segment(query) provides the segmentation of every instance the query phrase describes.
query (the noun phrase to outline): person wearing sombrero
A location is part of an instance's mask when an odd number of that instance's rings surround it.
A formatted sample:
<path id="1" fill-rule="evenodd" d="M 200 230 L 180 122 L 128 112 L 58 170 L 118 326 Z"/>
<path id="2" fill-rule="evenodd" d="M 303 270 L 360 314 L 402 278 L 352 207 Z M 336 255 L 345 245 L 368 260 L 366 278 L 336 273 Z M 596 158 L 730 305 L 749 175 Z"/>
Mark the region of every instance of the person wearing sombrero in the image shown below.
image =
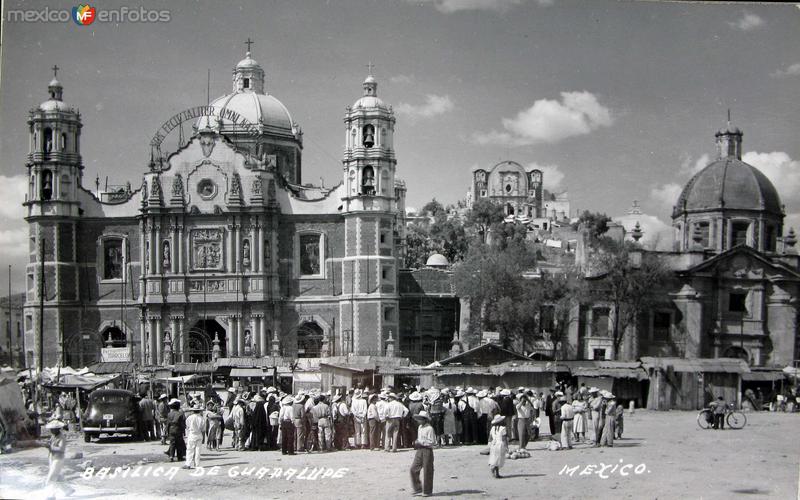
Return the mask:
<path id="1" fill-rule="evenodd" d="M 378 408 L 379 396 L 378 394 L 371 394 L 369 397 L 369 402 L 367 412 L 367 419 L 369 427 L 369 449 L 379 451 L 382 431 L 379 412 Z"/>
<path id="2" fill-rule="evenodd" d="M 166 453 L 170 458 L 170 463 L 176 459 L 180 462 L 185 460 L 186 452 L 186 444 L 184 439 L 185 427 L 185 415 L 180 409 L 181 405 L 181 401 L 176 398 L 172 398 L 168 404 L 170 410 L 168 414 L 167 421 L 168 436 L 170 441 L 169 449 Z"/>
<path id="3" fill-rule="evenodd" d="M 285 455 L 295 455 L 295 431 L 293 409 L 294 398 L 290 395 L 286 395 L 281 402 L 281 406 L 278 418 L 280 427 L 281 443 L 281 453 Z"/>
<path id="4" fill-rule="evenodd" d="M 186 427 L 187 445 L 186 462 L 182 468 L 187 469 L 193 469 L 200 466 L 200 460 L 201 446 L 204 436 L 205 426 L 204 409 L 202 405 L 196 404 L 185 409 L 189 414 L 186 418 L 185 423 Z"/>
<path id="5" fill-rule="evenodd" d="M 61 480 L 61 472 L 62 472 L 66 448 L 66 436 L 61 432 L 65 425 L 63 421 L 55 419 L 49 422 L 45 426 L 51 433 L 50 441 L 48 445 L 49 455 L 49 469 L 45 484 L 50 485 Z"/>
<path id="6" fill-rule="evenodd" d="M 613 447 L 615 432 L 616 408 L 617 408 L 615 395 L 607 391 L 603 396 L 606 401 L 606 405 L 604 413 L 604 421 L 599 446 L 604 446 Z"/>
<path id="7" fill-rule="evenodd" d="M 591 424 L 594 446 L 599 446 L 600 434 L 602 427 L 602 413 L 604 401 L 603 397 L 600 394 L 600 390 L 596 387 L 591 387 L 588 391 L 589 395 L 588 410 L 587 415 Z"/>
<path id="8" fill-rule="evenodd" d="M 494 416 L 490 423 L 489 440 L 489 458 L 488 462 L 492 475 L 496 478 L 501 478 L 499 471 L 504 464 L 506 455 L 508 450 L 508 439 L 506 425 L 506 419 L 503 415 L 499 414 Z"/>
<path id="9" fill-rule="evenodd" d="M 168 401 L 169 399 L 167 394 L 162 393 L 159 397 L 156 406 L 156 416 L 158 420 L 160 439 L 162 445 L 166 445 L 167 435 L 167 418 L 169 411 Z"/>
<path id="10" fill-rule="evenodd" d="M 437 438 L 433 428 L 430 424 L 430 417 L 426 411 L 422 411 L 413 417 L 419 424 L 417 431 L 417 437 L 414 442 L 415 454 L 410 470 L 410 474 L 414 496 L 430 496 L 433 491 L 434 467 L 434 459 L 433 448 L 437 442 Z M 420 481 L 420 472 L 422 472 L 422 481 Z"/>
<path id="11" fill-rule="evenodd" d="M 368 449 L 369 434 L 369 430 L 367 418 L 367 414 L 368 404 L 366 400 L 363 396 L 363 391 L 358 387 L 353 393 L 350 409 L 353 418 L 354 426 L 354 447 L 357 449 L 361 448 Z"/>

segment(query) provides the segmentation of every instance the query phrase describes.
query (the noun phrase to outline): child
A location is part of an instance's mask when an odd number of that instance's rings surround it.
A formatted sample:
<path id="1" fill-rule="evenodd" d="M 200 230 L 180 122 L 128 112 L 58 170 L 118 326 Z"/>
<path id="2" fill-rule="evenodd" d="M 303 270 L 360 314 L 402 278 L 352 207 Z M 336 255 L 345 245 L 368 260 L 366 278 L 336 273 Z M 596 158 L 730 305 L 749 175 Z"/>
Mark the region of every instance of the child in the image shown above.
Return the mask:
<path id="1" fill-rule="evenodd" d="M 413 496 L 430 496 L 433 490 L 434 464 L 433 448 L 437 443 L 437 437 L 431 424 L 429 414 L 424 410 L 413 417 L 419 424 L 417 435 L 417 440 L 414 442 L 415 454 L 410 471 L 412 486 L 414 492 Z M 422 484 L 420 481 L 420 471 L 424 472 Z"/>
<path id="2" fill-rule="evenodd" d="M 616 435 L 617 440 L 622 438 L 624 420 L 624 406 L 621 404 L 619 404 L 616 409 L 615 427 Z"/>
<path id="3" fill-rule="evenodd" d="M 501 478 L 499 471 L 504 464 L 508 448 L 507 431 L 505 425 L 505 417 L 497 414 L 491 422 L 491 428 L 489 434 L 489 451 L 490 449 L 489 459 L 490 471 L 495 478 Z"/>

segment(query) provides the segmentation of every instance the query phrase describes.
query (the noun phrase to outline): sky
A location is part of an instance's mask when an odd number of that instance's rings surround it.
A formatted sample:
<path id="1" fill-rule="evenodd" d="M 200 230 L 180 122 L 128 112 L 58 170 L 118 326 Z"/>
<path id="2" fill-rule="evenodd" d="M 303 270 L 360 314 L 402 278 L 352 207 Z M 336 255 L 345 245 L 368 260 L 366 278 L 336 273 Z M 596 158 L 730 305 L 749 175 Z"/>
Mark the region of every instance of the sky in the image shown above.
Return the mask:
<path id="1" fill-rule="evenodd" d="M 764 171 L 773 180 L 786 206 L 787 224 L 800 227 L 800 143 L 797 139 L 800 110 L 800 8 L 790 4 L 712 4 L 641 1 L 497 0 L 332 0 L 234 2 L 106 2 L 91 5 L 99 9 L 169 10 L 167 23 L 100 22 L 82 27 L 73 22 L 8 22 L 9 10 L 71 9 L 76 3 L 4 1 L 0 91 L 0 270 L 11 264 L 15 291 L 23 288 L 27 228 L 23 218 L 28 110 L 45 100 L 52 65 L 57 64 L 66 102 L 81 110 L 84 186 L 92 190 L 97 175 L 111 184 L 140 183 L 149 158 L 149 141 L 160 125 L 177 111 L 206 103 L 207 70 L 210 74 L 211 99 L 231 91 L 231 70 L 244 55 L 246 38 L 254 40 L 252 55 L 266 71 L 266 90 L 283 102 L 304 131 L 303 183 L 340 183 L 345 107 L 361 96 L 361 84 L 372 61 L 380 98 L 393 105 L 397 116 L 395 139 L 398 177 L 407 181 L 407 205 L 419 207 L 432 198 L 451 204 L 466 196 L 472 168 L 509 160 L 544 169 L 546 188 L 569 192 L 573 212 L 586 209 L 623 216 L 636 198 L 653 225 L 646 229 L 653 234 L 668 227 L 672 205 L 689 177 L 715 158 L 714 132 L 726 124 L 727 108 L 744 134 L 744 159 Z M 166 138 L 165 149 L 175 148 L 176 135 Z"/>

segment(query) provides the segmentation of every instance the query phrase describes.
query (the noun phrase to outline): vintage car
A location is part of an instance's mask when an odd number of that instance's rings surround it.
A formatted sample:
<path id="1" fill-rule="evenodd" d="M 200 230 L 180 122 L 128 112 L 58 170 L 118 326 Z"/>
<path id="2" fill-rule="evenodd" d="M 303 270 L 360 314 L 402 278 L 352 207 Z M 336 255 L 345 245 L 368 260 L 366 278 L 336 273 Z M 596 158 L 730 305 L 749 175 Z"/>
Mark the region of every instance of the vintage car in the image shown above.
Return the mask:
<path id="1" fill-rule="evenodd" d="M 130 391 L 117 389 L 99 389 L 90 394 L 87 408 L 83 415 L 82 424 L 85 442 L 90 442 L 93 437 L 97 437 L 102 433 L 109 434 L 127 434 L 134 438 L 138 437 L 138 423 L 139 413 L 138 403 L 134 393 Z"/>

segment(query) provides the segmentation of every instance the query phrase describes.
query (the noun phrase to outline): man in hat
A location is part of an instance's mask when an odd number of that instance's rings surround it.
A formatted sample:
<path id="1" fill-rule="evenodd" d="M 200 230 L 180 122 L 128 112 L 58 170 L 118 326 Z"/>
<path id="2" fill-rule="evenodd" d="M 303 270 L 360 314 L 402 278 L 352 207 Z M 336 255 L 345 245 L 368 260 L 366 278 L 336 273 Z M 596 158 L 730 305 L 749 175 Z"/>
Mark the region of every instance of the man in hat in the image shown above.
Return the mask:
<path id="1" fill-rule="evenodd" d="M 555 420 L 554 415 L 552 409 L 553 402 L 555 398 L 554 391 L 555 393 L 555 389 L 551 388 L 548 393 L 543 402 L 545 416 L 547 416 L 551 436 L 556 435 Z"/>
<path id="2" fill-rule="evenodd" d="M 355 448 L 359 448 L 368 449 L 368 435 L 369 429 L 367 419 L 367 410 L 368 406 L 361 389 L 355 389 L 353 395 L 350 409 L 354 422 L 354 442 Z"/>
<path id="3" fill-rule="evenodd" d="M 487 391 L 480 391 L 477 395 L 481 413 L 478 419 L 478 423 L 480 440 L 480 444 L 488 444 L 488 438 L 491 427 L 491 421 L 496 415 L 500 413 L 500 408 L 494 399 L 488 396 Z"/>
<path id="4" fill-rule="evenodd" d="M 231 410 L 231 418 L 233 421 L 233 425 L 232 448 L 242 450 L 244 449 L 244 444 L 246 437 L 243 435 L 244 431 L 245 409 L 246 402 L 239 397 L 236 397 L 233 402 L 234 406 Z"/>
<path id="5" fill-rule="evenodd" d="M 408 427 L 409 433 L 409 441 L 412 445 L 416 439 L 417 435 L 417 430 L 419 423 L 413 417 L 419 414 L 423 409 L 422 395 L 416 390 L 410 393 L 408 397 L 408 414 L 409 423 Z"/>
<path id="6" fill-rule="evenodd" d="M 333 422 L 333 434 L 334 448 L 340 450 L 349 449 L 349 433 L 350 411 L 341 394 L 337 393 L 332 397 L 331 411 Z"/>
<path id="7" fill-rule="evenodd" d="M 264 404 L 266 399 L 260 393 L 255 395 L 253 399 L 250 444 L 249 449 L 253 451 L 263 450 L 265 435 L 268 430 L 268 420 Z"/>
<path id="8" fill-rule="evenodd" d="M 145 441 L 148 441 L 156 439 L 158 434 L 155 430 L 155 402 L 145 394 L 139 402 L 139 407 L 142 424 L 142 436 Z"/>
<path id="9" fill-rule="evenodd" d="M 316 434 L 316 439 L 312 440 L 312 444 L 318 451 L 330 451 L 332 447 L 332 441 L 331 410 L 329 405 L 327 404 L 325 395 L 321 395 L 316 398 L 316 404 L 311 408 L 310 413 L 312 427 L 311 432 Z"/>
<path id="10" fill-rule="evenodd" d="M 430 419 L 427 411 L 422 411 L 414 417 L 419 422 L 417 438 L 414 444 L 415 450 L 415 455 L 410 469 L 410 473 L 413 491 L 413 496 L 430 496 L 433 490 L 434 468 L 434 463 L 433 448 L 436 443 L 436 436 L 434 431 L 430 424 Z M 422 483 L 420 480 L 420 471 L 423 472 Z"/>
<path id="11" fill-rule="evenodd" d="M 515 422 L 516 416 L 516 410 L 513 398 L 509 389 L 501 389 L 499 403 L 500 413 L 505 419 L 505 425 L 509 442 L 518 439 Z"/>
<path id="12" fill-rule="evenodd" d="M 385 451 L 397 452 L 398 447 L 400 422 L 408 413 L 408 409 L 399 401 L 395 393 L 388 394 L 389 402 L 386 407 L 386 426 Z"/>
<path id="13" fill-rule="evenodd" d="M 552 435 L 554 436 L 561 433 L 561 416 L 560 409 L 564 401 L 566 401 L 565 394 L 561 391 L 556 391 L 554 397 L 552 404 L 551 413 L 552 413 L 554 426 Z"/>
<path id="14" fill-rule="evenodd" d="M 169 412 L 168 399 L 168 395 L 163 393 L 159 396 L 156 408 L 156 416 L 158 420 L 159 432 L 161 443 L 162 445 L 166 444 L 167 434 L 167 417 Z"/>
<path id="15" fill-rule="evenodd" d="M 49 469 L 45 484 L 50 485 L 61 480 L 61 473 L 65 456 L 66 446 L 66 438 L 62 431 L 65 424 L 59 420 L 52 420 L 44 427 L 52 433 L 48 447 L 49 453 Z"/>
<path id="16" fill-rule="evenodd" d="M 189 416 L 185 419 L 187 442 L 186 462 L 182 468 L 187 469 L 193 469 L 200 466 L 200 461 L 201 445 L 203 440 L 205 427 L 205 421 L 202 413 L 204 408 L 200 405 L 195 405 L 188 408 Z"/>
<path id="17" fill-rule="evenodd" d="M 593 432 L 594 446 L 599 446 L 600 434 L 602 428 L 601 425 L 601 414 L 603 403 L 603 399 L 597 387 L 592 387 L 588 390 L 589 396 L 589 417 L 591 421 L 591 427 Z"/>
<path id="18" fill-rule="evenodd" d="M 281 406 L 278 418 L 280 427 L 281 439 L 281 453 L 284 455 L 295 455 L 295 432 L 293 407 L 294 399 L 288 395 L 281 401 Z"/>
<path id="19" fill-rule="evenodd" d="M 185 426 L 185 415 L 180 409 L 181 404 L 180 400 L 174 398 L 169 401 L 170 410 L 168 414 L 167 421 L 168 434 L 170 441 L 170 445 L 166 454 L 169 455 L 171 462 L 175 460 L 182 461 L 186 459 L 186 444 L 184 440 Z"/>
<path id="20" fill-rule="evenodd" d="M 472 387 L 468 387 L 465 392 L 464 396 L 459 401 L 458 406 L 462 416 L 462 433 L 461 442 L 467 445 L 472 445 L 478 440 L 478 430 L 477 413 L 479 409 L 479 405 L 477 397 L 475 396 L 476 392 Z"/>
<path id="21" fill-rule="evenodd" d="M 371 450 L 380 450 L 381 430 L 380 416 L 378 410 L 379 394 L 373 394 L 369 396 L 369 403 L 367 413 L 367 419 L 369 427 L 369 441 L 368 445 Z"/>

